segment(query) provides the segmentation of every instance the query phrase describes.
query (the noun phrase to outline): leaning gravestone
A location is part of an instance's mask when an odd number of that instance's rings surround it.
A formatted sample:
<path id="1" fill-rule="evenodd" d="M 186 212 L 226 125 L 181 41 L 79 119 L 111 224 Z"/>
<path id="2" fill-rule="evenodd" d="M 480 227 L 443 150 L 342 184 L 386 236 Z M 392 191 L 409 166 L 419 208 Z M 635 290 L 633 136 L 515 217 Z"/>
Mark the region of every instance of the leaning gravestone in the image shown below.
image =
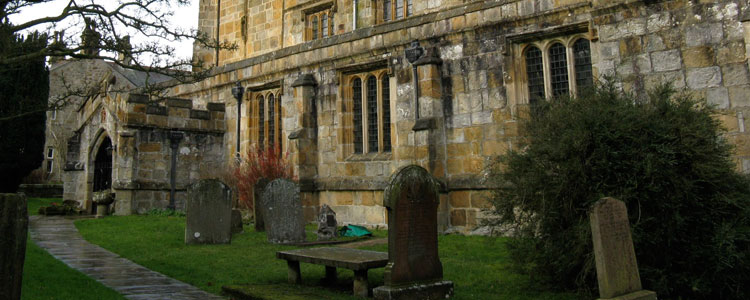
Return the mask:
<path id="1" fill-rule="evenodd" d="M 327 241 L 332 239 L 337 236 L 337 225 L 336 214 L 327 204 L 323 204 L 320 210 L 318 217 L 318 225 L 317 236 L 319 241 Z"/>
<path id="2" fill-rule="evenodd" d="M 231 242 L 231 213 L 232 209 L 231 200 L 231 189 L 219 180 L 213 179 L 199 181 L 188 188 L 187 215 L 185 234 L 185 244 L 226 244 Z"/>
<path id="3" fill-rule="evenodd" d="M 302 210 L 302 206 L 299 195 L 300 191 L 299 185 L 287 179 L 276 179 L 268 184 L 261 195 L 261 203 L 268 241 L 275 244 L 300 243 L 305 241 L 306 236 L 304 228 L 305 224 Z"/>
<path id="4" fill-rule="evenodd" d="M 384 192 L 384 201 L 388 214 L 388 244 L 389 262 L 385 269 L 384 286 L 373 289 L 373 296 L 377 299 L 444 299 L 450 297 L 453 293 L 453 282 L 443 280 L 443 269 L 438 255 L 437 230 L 437 210 L 439 203 L 439 183 L 422 167 L 412 165 L 403 168 L 394 176 Z"/>
<path id="5" fill-rule="evenodd" d="M 259 232 L 265 231 L 265 223 L 263 217 L 263 211 L 261 197 L 263 191 L 269 182 L 267 178 L 260 178 L 254 186 L 253 202 L 253 206 L 255 222 L 254 226 L 256 231 Z"/>
<path id="6" fill-rule="evenodd" d="M 0 194 L 0 300 L 20 299 L 21 295 L 24 262 L 25 258 L 27 237 L 28 219 L 26 197 L 22 194 Z"/>
<path id="7" fill-rule="evenodd" d="M 592 207 L 590 213 L 590 219 L 595 257 L 599 291 L 601 299 L 657 300 L 656 294 L 652 291 L 642 290 L 630 228 L 626 206 L 622 201 L 607 197 L 596 202 Z"/>

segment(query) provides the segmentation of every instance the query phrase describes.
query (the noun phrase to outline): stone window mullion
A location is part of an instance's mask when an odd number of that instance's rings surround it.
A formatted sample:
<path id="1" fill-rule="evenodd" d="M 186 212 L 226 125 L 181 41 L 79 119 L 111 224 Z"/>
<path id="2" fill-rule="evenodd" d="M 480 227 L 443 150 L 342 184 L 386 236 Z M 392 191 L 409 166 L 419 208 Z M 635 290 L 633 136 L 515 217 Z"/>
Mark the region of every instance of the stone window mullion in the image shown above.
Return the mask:
<path id="1" fill-rule="evenodd" d="M 575 53 L 573 48 L 572 39 L 571 41 L 567 41 L 565 45 L 566 49 L 566 53 L 568 74 L 568 78 L 569 94 L 573 96 L 578 94 L 576 83 L 577 82 L 575 65 L 576 63 L 575 57 Z"/>

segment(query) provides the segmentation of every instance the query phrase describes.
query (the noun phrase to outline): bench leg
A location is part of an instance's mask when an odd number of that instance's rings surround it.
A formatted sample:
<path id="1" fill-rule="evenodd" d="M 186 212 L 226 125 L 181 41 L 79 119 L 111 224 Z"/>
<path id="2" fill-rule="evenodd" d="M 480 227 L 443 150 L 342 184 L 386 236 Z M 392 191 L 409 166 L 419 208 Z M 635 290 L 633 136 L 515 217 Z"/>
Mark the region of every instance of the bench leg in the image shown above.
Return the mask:
<path id="1" fill-rule="evenodd" d="M 369 288 L 368 283 L 368 278 L 367 274 L 368 270 L 355 270 L 354 272 L 353 295 L 361 297 L 368 297 L 368 292 Z"/>
<path id="2" fill-rule="evenodd" d="M 336 267 L 325 266 L 325 282 L 328 284 L 335 284 L 337 281 L 337 272 Z"/>
<path id="3" fill-rule="evenodd" d="M 301 278 L 300 263 L 297 261 L 292 261 L 288 260 L 287 262 L 288 268 L 288 282 L 291 284 L 298 284 L 302 282 Z"/>

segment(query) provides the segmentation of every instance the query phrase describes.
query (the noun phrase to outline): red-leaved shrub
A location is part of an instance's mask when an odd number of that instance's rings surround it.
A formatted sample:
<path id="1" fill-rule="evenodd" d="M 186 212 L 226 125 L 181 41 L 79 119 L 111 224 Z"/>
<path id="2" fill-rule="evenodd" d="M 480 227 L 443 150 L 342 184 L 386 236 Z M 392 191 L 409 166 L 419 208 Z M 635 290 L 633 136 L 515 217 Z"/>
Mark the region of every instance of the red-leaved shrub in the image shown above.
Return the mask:
<path id="1" fill-rule="evenodd" d="M 253 209 L 253 193 L 255 185 L 261 178 L 265 178 L 271 181 L 278 178 L 284 178 L 292 180 L 296 180 L 293 174 L 293 170 L 291 165 L 288 161 L 288 152 L 282 156 L 280 149 L 277 147 L 272 148 L 268 147 L 263 149 L 250 148 L 244 156 L 239 164 L 234 170 L 234 176 L 236 180 L 240 204 L 243 205 L 249 209 Z"/>

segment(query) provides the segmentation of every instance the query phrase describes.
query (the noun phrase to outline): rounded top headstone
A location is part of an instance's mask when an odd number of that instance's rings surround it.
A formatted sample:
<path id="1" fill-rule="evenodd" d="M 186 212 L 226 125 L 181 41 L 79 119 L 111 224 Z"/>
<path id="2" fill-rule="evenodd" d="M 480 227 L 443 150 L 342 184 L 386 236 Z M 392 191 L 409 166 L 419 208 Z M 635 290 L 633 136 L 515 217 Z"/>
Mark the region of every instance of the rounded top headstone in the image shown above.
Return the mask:
<path id="1" fill-rule="evenodd" d="M 398 199 L 401 192 L 404 188 L 411 187 L 417 187 L 424 186 L 429 187 L 430 191 L 429 192 L 438 196 L 440 183 L 425 169 L 423 167 L 416 165 L 409 165 L 402 168 L 391 176 L 389 183 L 384 191 L 384 206 L 389 207 L 393 207 Z M 434 199 L 438 200 L 440 198 L 436 197 Z"/>

